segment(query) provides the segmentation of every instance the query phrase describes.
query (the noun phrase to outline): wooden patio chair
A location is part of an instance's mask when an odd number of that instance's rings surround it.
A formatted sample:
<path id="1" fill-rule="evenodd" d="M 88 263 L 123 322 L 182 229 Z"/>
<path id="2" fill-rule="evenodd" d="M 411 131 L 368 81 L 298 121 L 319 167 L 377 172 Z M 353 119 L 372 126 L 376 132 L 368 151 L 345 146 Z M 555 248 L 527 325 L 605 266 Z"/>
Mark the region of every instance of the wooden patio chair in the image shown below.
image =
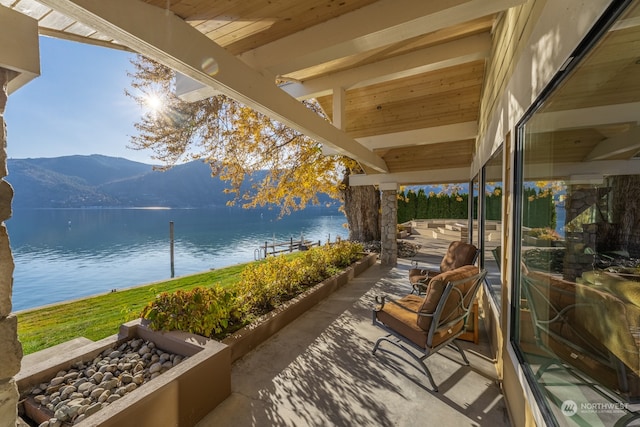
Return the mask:
<path id="1" fill-rule="evenodd" d="M 412 293 L 419 295 L 425 291 L 430 280 L 440 274 L 467 265 L 473 265 L 477 259 L 478 251 L 474 245 L 460 241 L 455 241 L 450 244 L 446 253 L 441 262 L 439 271 L 428 270 L 428 269 L 413 268 L 409 270 L 409 280 L 412 287 Z"/>
<path id="2" fill-rule="evenodd" d="M 386 331 L 387 335 L 381 337 L 377 340 L 373 349 L 374 355 L 382 342 L 386 341 L 405 351 L 422 366 L 435 392 L 438 389 L 424 360 L 449 345 L 460 353 L 465 364 L 470 364 L 463 350 L 455 340 L 466 331 L 466 321 L 481 283 L 486 275 L 486 271 L 479 272 L 477 266 L 469 265 L 442 273 L 429 281 L 424 298 L 418 295 L 410 294 L 396 301 L 385 298 L 376 297 L 377 306 L 372 310 L 373 324 Z M 416 355 L 415 351 L 421 352 L 420 356 Z"/>

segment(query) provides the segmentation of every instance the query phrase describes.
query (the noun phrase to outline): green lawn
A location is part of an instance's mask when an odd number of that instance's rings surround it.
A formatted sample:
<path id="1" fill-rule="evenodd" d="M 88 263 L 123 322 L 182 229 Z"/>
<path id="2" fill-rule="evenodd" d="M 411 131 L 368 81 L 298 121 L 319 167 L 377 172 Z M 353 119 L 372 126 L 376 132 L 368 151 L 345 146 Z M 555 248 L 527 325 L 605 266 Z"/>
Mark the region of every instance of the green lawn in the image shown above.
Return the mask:
<path id="1" fill-rule="evenodd" d="M 205 286 L 219 284 L 224 287 L 236 284 L 245 265 L 237 265 L 208 272 L 183 277 L 79 300 L 18 313 L 18 335 L 23 347 L 24 354 L 29 354 L 81 336 L 95 341 L 117 333 L 121 324 L 139 317 L 141 309 L 160 292 L 191 289 L 197 286 Z"/>

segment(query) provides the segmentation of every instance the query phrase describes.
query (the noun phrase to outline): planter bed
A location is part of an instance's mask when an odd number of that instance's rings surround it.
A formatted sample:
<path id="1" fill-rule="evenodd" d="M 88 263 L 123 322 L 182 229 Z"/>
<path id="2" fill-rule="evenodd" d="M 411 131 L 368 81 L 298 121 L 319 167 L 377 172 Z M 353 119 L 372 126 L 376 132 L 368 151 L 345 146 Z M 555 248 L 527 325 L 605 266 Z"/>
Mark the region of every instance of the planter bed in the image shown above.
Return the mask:
<path id="1" fill-rule="evenodd" d="M 232 362 L 236 361 L 263 342 L 342 286 L 363 272 L 376 262 L 378 254 L 374 253 L 368 253 L 360 260 L 348 267 L 342 272 L 323 281 L 283 304 L 272 311 L 262 316 L 254 322 L 221 341 L 231 348 L 231 358 Z"/>
<path id="2" fill-rule="evenodd" d="M 230 375 L 232 362 L 242 357 L 302 314 L 375 263 L 378 255 L 371 252 L 339 274 L 327 279 L 313 287 L 220 342 L 197 335 L 177 331 L 165 332 L 152 331 L 146 325 L 146 321 L 138 319 L 121 326 L 118 334 L 96 342 L 81 341 L 82 345 L 78 348 L 68 348 L 39 362 L 27 364 L 15 378 L 21 397 L 19 408 L 21 416 L 45 417 L 43 406 L 35 403 L 33 391 L 44 383 L 48 384 L 60 374 L 112 352 L 131 340 L 152 341 L 154 346 L 166 353 L 177 355 L 184 359 L 160 375 L 148 381 L 77 423 L 68 425 L 83 427 L 93 426 L 134 427 L 153 427 L 165 425 L 193 426 L 231 394 L 231 382 Z M 41 420 L 29 419 L 32 425 Z"/>
<path id="3" fill-rule="evenodd" d="M 39 423 L 52 414 L 43 406 L 36 404 L 32 392 L 42 384 L 51 384 L 51 380 L 63 371 L 68 373 L 81 365 L 85 365 L 133 340 L 150 342 L 163 352 L 185 359 L 167 371 L 148 381 L 79 422 L 73 426 L 150 426 L 169 425 L 192 426 L 213 409 L 230 394 L 230 351 L 226 345 L 195 335 L 175 331 L 166 333 L 151 331 L 139 319 L 121 326 L 119 334 L 84 346 L 33 365 L 23 370 L 15 377 L 21 397 L 20 410 L 21 416 L 33 417 L 27 421 Z"/>

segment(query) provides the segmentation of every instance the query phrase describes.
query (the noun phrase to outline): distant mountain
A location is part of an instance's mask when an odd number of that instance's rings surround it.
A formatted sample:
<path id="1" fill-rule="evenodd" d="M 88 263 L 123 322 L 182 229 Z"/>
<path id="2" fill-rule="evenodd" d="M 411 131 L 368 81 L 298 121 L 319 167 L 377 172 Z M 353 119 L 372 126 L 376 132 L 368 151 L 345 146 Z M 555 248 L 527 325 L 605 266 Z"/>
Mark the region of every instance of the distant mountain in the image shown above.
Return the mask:
<path id="1" fill-rule="evenodd" d="M 152 165 L 132 161 L 124 159 L 98 155 L 82 156 L 77 155 L 51 158 L 7 159 L 9 174 L 6 179 L 14 188 L 13 208 L 68 208 L 91 207 L 147 207 L 152 206 L 175 207 L 207 207 L 224 206 L 232 196 L 224 193 L 225 183 L 216 177 L 212 177 L 210 167 L 202 161 L 194 161 L 174 167 L 164 172 L 154 170 Z M 320 197 L 321 205 L 336 202 L 326 197 Z"/>

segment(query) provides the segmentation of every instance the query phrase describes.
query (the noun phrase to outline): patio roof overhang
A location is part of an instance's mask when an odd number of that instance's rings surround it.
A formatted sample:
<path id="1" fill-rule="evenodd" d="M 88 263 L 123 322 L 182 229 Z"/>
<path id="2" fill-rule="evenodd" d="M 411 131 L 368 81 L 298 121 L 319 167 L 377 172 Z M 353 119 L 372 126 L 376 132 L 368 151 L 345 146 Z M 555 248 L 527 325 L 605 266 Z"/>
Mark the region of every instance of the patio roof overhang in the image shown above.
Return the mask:
<path id="1" fill-rule="evenodd" d="M 192 100 L 218 93 L 224 93 L 292 127 L 322 143 L 326 152 L 344 154 L 358 161 L 369 176 L 362 183 L 396 182 L 400 184 L 442 180 L 442 169 L 447 169 L 448 181 L 467 182 L 478 130 L 478 122 L 486 59 L 491 51 L 491 31 L 502 10 L 521 4 L 525 0 L 449 0 L 437 2 L 414 0 L 308 0 L 304 2 L 289 0 L 274 2 L 235 0 L 225 2 L 153 0 L 0 0 L 0 4 L 17 10 L 38 20 L 40 34 L 138 52 L 172 67 L 181 74 L 177 85 L 184 98 Z M 333 122 L 329 123 L 307 110 L 300 101 L 315 97 Z"/>
<path id="2" fill-rule="evenodd" d="M 505 10 L 523 4 L 526 0 L 446 0 L 435 2 L 416 0 L 285 0 L 274 2 L 255 0 L 231 0 L 223 2 L 162 0 L 0 0 L 0 4 L 38 20 L 40 34 L 137 52 L 170 66 L 183 75 L 176 84 L 184 99 L 193 100 L 222 92 L 292 127 L 324 144 L 326 153 L 339 153 L 352 157 L 362 165 L 366 174 L 352 177 L 351 185 L 391 183 L 400 184 L 466 182 L 470 179 L 480 126 L 481 97 L 487 91 L 486 62 L 492 52 L 493 29 Z M 582 105 L 577 100 L 575 105 L 558 107 L 556 128 L 586 115 L 571 113 L 578 108 L 617 108 L 613 106 Z M 606 136 L 606 147 L 585 154 L 596 160 L 608 160 L 614 131 L 609 128 L 604 133 L 592 128 L 593 134 Z M 329 123 L 310 112 L 299 101 L 315 97 L 333 122 Z M 615 139 L 617 153 L 637 155 L 636 139 L 621 136 Z M 626 134 L 638 121 L 634 115 L 621 132 Z M 577 123 L 571 129 L 583 132 Z"/>

